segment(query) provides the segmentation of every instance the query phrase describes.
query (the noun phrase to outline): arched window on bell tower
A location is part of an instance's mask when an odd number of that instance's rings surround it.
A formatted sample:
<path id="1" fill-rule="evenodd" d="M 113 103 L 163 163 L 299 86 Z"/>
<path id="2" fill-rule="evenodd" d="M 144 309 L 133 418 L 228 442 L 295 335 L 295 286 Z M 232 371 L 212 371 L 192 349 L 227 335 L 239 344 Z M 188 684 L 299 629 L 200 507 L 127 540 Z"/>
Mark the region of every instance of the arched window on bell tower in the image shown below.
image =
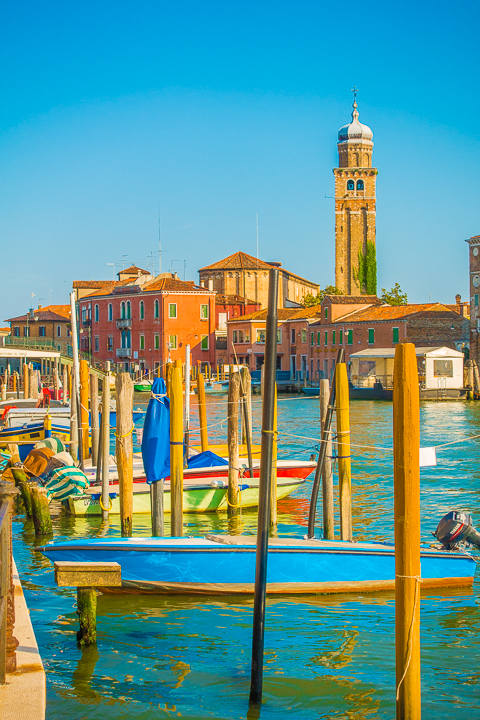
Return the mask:
<path id="1" fill-rule="evenodd" d="M 361 180 L 357 180 L 357 192 L 358 190 L 363 191 L 364 189 L 364 181 L 360 179 Z"/>
<path id="2" fill-rule="evenodd" d="M 353 191 L 355 188 L 355 184 L 353 180 L 348 180 L 347 183 L 347 191 Z"/>

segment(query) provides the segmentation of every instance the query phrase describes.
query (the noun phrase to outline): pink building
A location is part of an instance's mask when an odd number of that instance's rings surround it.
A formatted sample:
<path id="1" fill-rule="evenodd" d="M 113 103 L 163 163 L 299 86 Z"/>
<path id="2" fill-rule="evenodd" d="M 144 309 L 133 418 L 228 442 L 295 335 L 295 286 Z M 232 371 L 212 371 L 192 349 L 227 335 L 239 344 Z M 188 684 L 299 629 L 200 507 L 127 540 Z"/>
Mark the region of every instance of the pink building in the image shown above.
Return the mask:
<path id="1" fill-rule="evenodd" d="M 78 300 L 80 323 L 80 348 L 83 352 L 91 353 L 93 362 L 99 364 L 110 361 L 129 371 L 143 371 L 154 370 L 159 366 L 163 367 L 168 358 L 185 360 L 185 345 L 190 344 L 192 356 L 192 365 L 200 363 L 202 368 L 215 362 L 215 292 L 181 280 L 175 274 L 164 273 L 155 279 L 139 284 L 137 280 L 123 281 L 109 289 L 101 288 Z"/>

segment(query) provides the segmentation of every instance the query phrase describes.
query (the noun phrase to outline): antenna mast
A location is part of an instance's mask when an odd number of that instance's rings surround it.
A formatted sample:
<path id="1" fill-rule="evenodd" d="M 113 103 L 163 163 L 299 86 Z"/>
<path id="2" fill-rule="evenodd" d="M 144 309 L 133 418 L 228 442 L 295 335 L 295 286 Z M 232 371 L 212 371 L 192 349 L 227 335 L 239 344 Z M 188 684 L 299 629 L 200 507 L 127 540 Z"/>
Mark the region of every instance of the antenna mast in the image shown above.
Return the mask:
<path id="1" fill-rule="evenodd" d="M 259 243 L 258 224 L 258 213 L 256 213 L 256 232 L 257 250 L 257 265 L 258 267 L 259 251 Z"/>
<path id="2" fill-rule="evenodd" d="M 158 204 L 158 231 L 159 253 L 159 274 L 161 274 L 162 270 L 162 259 L 161 238 L 161 221 L 160 216 L 159 201 Z"/>

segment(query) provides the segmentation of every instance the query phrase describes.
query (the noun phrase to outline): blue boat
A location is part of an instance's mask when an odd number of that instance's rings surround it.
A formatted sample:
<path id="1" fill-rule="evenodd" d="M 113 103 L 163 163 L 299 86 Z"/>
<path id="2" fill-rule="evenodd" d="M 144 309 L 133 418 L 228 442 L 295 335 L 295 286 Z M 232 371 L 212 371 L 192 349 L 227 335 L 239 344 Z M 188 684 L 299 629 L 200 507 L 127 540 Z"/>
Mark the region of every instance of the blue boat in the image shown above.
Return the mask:
<path id="1" fill-rule="evenodd" d="M 121 566 L 123 591 L 132 592 L 215 594 L 250 594 L 254 592 L 256 536 L 207 535 L 203 538 L 104 538 L 50 543 L 38 549 L 53 561 L 118 562 Z M 371 592 L 393 590 L 395 585 L 395 557 L 393 544 L 381 543 L 310 540 L 295 538 L 276 538 L 270 540 L 267 577 L 267 592 L 279 594 L 313 594 L 351 592 Z M 472 586 L 476 565 L 475 559 L 466 553 L 446 549 L 439 545 L 423 545 L 421 549 L 422 588 L 467 587 Z"/>

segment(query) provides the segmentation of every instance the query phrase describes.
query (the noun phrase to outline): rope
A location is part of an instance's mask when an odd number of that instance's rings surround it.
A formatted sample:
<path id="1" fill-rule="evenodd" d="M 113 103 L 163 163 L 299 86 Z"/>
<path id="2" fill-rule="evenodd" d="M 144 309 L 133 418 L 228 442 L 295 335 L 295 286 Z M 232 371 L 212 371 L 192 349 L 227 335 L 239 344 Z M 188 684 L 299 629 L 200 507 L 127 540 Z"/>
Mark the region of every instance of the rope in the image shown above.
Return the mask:
<path id="1" fill-rule="evenodd" d="M 102 510 L 108 513 L 109 513 L 112 507 L 113 503 L 112 499 L 109 497 L 110 504 L 109 508 L 106 508 L 103 504 L 101 496 L 100 495 L 99 502 Z"/>
<path id="2" fill-rule="evenodd" d="M 132 433 L 135 428 L 134 424 L 131 429 L 124 435 L 118 435 L 117 432 L 114 433 L 115 437 L 119 438 L 120 439 L 125 438 Z"/>
<path id="3" fill-rule="evenodd" d="M 233 504 L 229 502 L 228 497 L 228 488 L 225 497 L 227 504 L 228 505 L 233 508 L 238 508 L 241 503 L 241 488 L 239 488 L 238 493 L 238 500 L 236 504 Z"/>
<path id="4" fill-rule="evenodd" d="M 418 592 L 419 586 L 423 579 L 419 576 L 400 575 L 396 574 L 396 578 L 415 579 L 415 586 L 414 605 L 412 614 L 412 618 L 409 630 L 407 644 L 409 647 L 409 651 L 407 663 L 402 677 L 397 686 L 396 699 L 398 703 L 399 698 L 400 688 L 405 678 L 411 661 L 412 651 L 412 634 L 418 599 Z"/>

